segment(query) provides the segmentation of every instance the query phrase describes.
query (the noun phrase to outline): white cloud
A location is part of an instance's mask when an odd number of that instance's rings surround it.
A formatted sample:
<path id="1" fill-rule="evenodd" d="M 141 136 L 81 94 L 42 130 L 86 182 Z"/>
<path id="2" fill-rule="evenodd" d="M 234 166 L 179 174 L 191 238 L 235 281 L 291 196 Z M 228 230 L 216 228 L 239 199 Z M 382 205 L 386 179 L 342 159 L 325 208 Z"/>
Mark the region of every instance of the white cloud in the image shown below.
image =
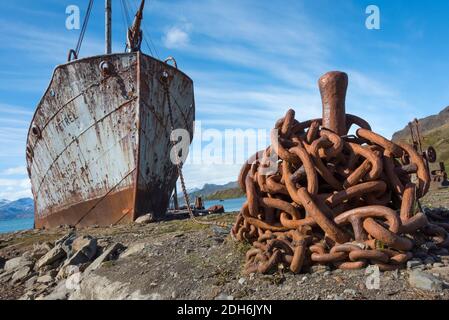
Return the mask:
<path id="1" fill-rule="evenodd" d="M 29 179 L 0 179 L 0 199 L 4 199 L 8 200 L 13 201 L 17 200 L 21 198 L 32 197 L 31 189 L 31 185 Z"/>
<path id="2" fill-rule="evenodd" d="M 7 176 L 18 175 L 26 175 L 27 173 L 27 169 L 25 166 L 21 166 L 19 167 L 11 168 L 7 169 L 2 172 L 1 171 L 1 175 Z"/>
<path id="3" fill-rule="evenodd" d="M 168 29 L 165 35 L 163 40 L 165 47 L 166 47 L 170 49 L 176 49 L 185 47 L 188 45 L 190 41 L 190 37 L 187 30 L 189 28 L 183 28 L 175 26 Z"/>

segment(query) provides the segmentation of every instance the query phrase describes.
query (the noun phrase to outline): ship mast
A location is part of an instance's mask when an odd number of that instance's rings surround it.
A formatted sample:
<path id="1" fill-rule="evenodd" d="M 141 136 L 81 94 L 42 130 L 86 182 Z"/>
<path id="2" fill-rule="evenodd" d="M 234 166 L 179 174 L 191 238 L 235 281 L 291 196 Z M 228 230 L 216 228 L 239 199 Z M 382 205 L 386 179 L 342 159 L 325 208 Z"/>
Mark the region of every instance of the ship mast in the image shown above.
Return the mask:
<path id="1" fill-rule="evenodd" d="M 105 40 L 106 38 L 105 50 L 106 54 L 111 54 L 112 52 L 112 9 L 111 0 L 105 0 Z"/>

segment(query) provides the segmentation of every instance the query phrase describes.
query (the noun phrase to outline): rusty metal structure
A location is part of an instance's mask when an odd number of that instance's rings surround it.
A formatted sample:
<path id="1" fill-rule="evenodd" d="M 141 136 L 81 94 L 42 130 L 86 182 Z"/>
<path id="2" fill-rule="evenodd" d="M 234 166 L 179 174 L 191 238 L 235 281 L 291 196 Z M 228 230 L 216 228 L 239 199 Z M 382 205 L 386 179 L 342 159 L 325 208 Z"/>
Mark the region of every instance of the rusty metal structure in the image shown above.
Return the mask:
<path id="1" fill-rule="evenodd" d="M 424 157 L 413 146 L 404 143 L 396 144 L 374 132 L 366 121 L 345 111 L 345 99 L 349 76 L 341 72 L 330 72 L 318 80 L 323 103 L 323 118 L 301 122 L 295 119 L 295 110 L 289 110 L 285 116 L 276 123 L 272 136 L 272 145 L 250 158 L 239 173 L 239 184 L 248 197 L 232 229 L 232 236 L 239 241 L 249 241 L 253 247 L 247 252 L 245 269 L 247 273 L 269 273 L 281 265 L 295 273 L 299 273 L 316 264 L 327 265 L 342 269 L 359 269 L 371 264 L 377 265 L 382 270 L 393 270 L 399 268 L 413 257 L 414 249 L 427 243 L 433 243 L 432 250 L 447 250 L 449 246 L 449 218 L 426 214 L 421 211 L 418 200 L 428 192 L 431 178 Z M 281 159 L 275 165 L 278 171 L 266 174 L 265 168 L 269 167 L 274 153 Z M 354 136 L 348 134 L 353 124 L 359 127 Z M 412 174 L 417 176 L 416 184 L 412 182 Z"/>
<path id="2" fill-rule="evenodd" d="M 179 174 L 178 168 L 170 159 L 170 153 L 173 143 L 170 138 L 172 127 L 187 130 L 193 140 L 193 125 L 195 118 L 195 107 L 193 81 L 177 68 L 140 52 L 140 47 L 133 46 L 129 53 L 118 53 L 80 59 L 71 51 L 69 58 L 74 60 L 56 67 L 49 86 L 37 107 L 29 129 L 26 151 L 27 162 L 35 203 L 35 228 L 51 228 L 63 225 L 82 227 L 95 225 L 104 226 L 130 222 L 142 215 L 150 212 L 159 217 L 165 214 Z M 130 33 L 142 35 L 140 28 L 143 8 L 142 4 Z"/>
<path id="3" fill-rule="evenodd" d="M 427 167 L 430 173 L 431 181 L 431 189 L 445 188 L 449 187 L 449 182 L 448 180 L 444 162 L 439 162 L 439 168 L 432 168 L 432 164 L 437 162 L 437 153 L 434 147 L 430 146 L 424 151 L 423 144 L 424 139 L 421 133 L 420 128 L 419 119 L 415 119 L 408 124 L 410 130 L 410 134 L 413 146 L 417 152 L 421 153 L 426 162 Z"/>

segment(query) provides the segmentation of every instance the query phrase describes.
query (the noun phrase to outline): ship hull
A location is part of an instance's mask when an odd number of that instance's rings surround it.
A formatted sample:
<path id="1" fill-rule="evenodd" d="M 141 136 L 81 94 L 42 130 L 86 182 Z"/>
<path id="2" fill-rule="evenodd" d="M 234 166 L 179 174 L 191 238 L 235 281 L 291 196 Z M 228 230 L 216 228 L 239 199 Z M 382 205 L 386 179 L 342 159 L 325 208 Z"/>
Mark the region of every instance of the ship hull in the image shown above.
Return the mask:
<path id="1" fill-rule="evenodd" d="M 170 159 L 171 146 L 168 103 L 161 77 L 164 71 L 169 74 L 169 91 L 171 99 L 175 129 L 187 129 L 192 139 L 195 110 L 193 83 L 190 78 L 178 70 L 164 63 L 140 53 L 131 53 L 93 57 L 75 61 L 56 68 L 49 87 L 38 106 L 29 131 L 27 147 L 27 162 L 35 204 L 35 228 L 52 228 L 62 225 L 81 227 L 97 225 L 106 226 L 131 222 L 143 214 L 151 213 L 157 217 L 163 216 L 167 209 L 171 193 L 178 177 L 176 167 Z M 100 66 L 106 62 L 108 66 L 106 73 Z"/>

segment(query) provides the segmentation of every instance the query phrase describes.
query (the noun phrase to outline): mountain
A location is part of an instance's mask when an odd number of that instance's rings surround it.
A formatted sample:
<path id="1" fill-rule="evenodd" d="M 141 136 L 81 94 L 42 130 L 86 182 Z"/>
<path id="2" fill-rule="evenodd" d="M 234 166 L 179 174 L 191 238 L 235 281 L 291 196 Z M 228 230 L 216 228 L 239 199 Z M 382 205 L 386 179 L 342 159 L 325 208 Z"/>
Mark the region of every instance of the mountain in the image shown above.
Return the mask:
<path id="1" fill-rule="evenodd" d="M 25 199 L 20 199 L 16 201 L 3 201 L 5 200 L 0 201 L 0 220 L 5 220 L 25 218 L 32 218 L 34 215 L 34 204 L 33 199 L 27 198 L 23 198 Z"/>
<path id="2" fill-rule="evenodd" d="M 420 130 L 421 134 L 423 137 L 423 144 L 425 148 L 432 146 L 436 149 L 437 155 L 437 162 L 443 161 L 446 166 L 446 170 L 449 170 L 449 105 L 438 114 L 430 116 L 419 120 Z M 407 125 L 403 130 L 396 132 L 393 136 L 393 141 L 402 141 L 411 142 L 410 131 Z"/>
<path id="3" fill-rule="evenodd" d="M 449 125 L 449 106 L 444 109 L 437 115 L 432 115 L 422 119 L 419 119 L 420 129 L 423 134 L 425 134 L 429 132 L 444 126 Z M 397 141 L 410 139 L 410 131 L 408 125 L 405 128 L 397 132 L 393 136 L 393 141 Z"/>
<path id="4" fill-rule="evenodd" d="M 241 189 L 240 187 L 235 187 L 237 188 L 233 188 L 217 191 L 205 197 L 204 200 L 208 201 L 209 200 L 221 200 L 232 199 L 241 198 L 245 196 L 245 194 Z"/>
<path id="5" fill-rule="evenodd" d="M 203 188 L 189 193 L 190 198 L 193 203 L 196 197 L 201 197 L 205 200 L 218 200 L 225 199 L 238 198 L 243 195 L 238 192 L 239 188 L 238 182 L 230 182 L 224 185 L 209 184 L 205 184 Z M 184 204 L 183 194 L 179 192 L 178 196 L 180 204 Z"/>

